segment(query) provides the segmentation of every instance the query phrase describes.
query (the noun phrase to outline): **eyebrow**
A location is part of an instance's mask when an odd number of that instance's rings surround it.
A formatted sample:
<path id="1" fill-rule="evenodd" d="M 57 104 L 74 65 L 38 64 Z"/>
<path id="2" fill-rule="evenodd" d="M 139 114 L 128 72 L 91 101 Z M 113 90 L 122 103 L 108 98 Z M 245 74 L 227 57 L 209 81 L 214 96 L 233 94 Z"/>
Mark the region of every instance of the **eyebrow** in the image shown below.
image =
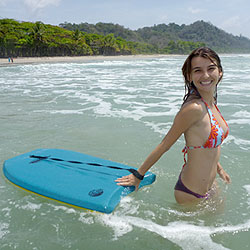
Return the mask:
<path id="1" fill-rule="evenodd" d="M 191 71 L 202 68 L 200 67 L 195 67 L 191 69 L 193 70 Z"/>
<path id="2" fill-rule="evenodd" d="M 213 67 L 219 67 L 215 64 L 211 64 L 206 68 Z M 197 69 L 201 69 L 203 67 L 196 66 L 198 67 L 195 67 L 191 69 L 192 71 Z"/>

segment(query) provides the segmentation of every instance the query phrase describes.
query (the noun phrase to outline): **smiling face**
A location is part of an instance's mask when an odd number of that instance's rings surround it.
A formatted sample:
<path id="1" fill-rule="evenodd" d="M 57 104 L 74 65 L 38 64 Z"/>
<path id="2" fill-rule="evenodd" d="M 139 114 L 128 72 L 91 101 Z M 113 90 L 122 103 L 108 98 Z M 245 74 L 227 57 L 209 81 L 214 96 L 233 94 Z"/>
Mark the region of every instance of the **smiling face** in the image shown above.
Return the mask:
<path id="1" fill-rule="evenodd" d="M 184 77 L 185 83 L 185 94 L 183 99 L 184 103 L 188 100 L 189 96 L 193 93 L 198 97 L 202 97 L 200 91 L 208 91 L 211 93 L 214 89 L 214 98 L 216 104 L 217 98 L 217 86 L 219 82 L 223 76 L 223 70 L 220 59 L 216 52 L 211 49 L 207 47 L 201 47 L 192 51 L 185 61 L 182 67 L 182 72 Z"/>
<path id="2" fill-rule="evenodd" d="M 200 57 L 202 56 L 197 56 L 192 58 L 191 63 L 191 71 L 188 77 L 189 82 L 193 82 L 196 88 L 199 92 L 200 93 L 205 92 L 209 92 L 214 93 L 216 86 L 220 80 L 222 76 L 222 72 L 219 68 L 216 62 L 216 60 L 210 60 L 210 58 Z"/>

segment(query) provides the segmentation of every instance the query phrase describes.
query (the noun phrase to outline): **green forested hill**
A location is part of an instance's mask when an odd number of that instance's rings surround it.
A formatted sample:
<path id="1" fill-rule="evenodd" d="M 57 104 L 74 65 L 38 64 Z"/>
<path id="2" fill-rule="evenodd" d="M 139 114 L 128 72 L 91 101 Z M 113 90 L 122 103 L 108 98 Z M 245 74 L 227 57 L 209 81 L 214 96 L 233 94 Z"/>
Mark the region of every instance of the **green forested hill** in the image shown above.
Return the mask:
<path id="1" fill-rule="evenodd" d="M 109 35 L 107 34 L 113 33 L 115 37 L 121 37 L 126 40 L 136 42 L 143 42 L 144 39 L 135 31 L 125 28 L 122 26 L 118 24 L 108 23 L 102 23 L 100 22 L 94 25 L 95 24 L 83 23 L 77 24 L 73 24 L 66 22 L 59 25 L 59 26 L 69 30 L 79 30 L 88 33 L 93 33 L 103 35 Z"/>
<path id="2" fill-rule="evenodd" d="M 40 22 L 33 23 L 29 22 L 21 22 L 11 19 L 0 19 L 0 57 L 17 56 L 69 56 L 92 55 L 122 55 L 163 53 L 168 54 L 186 54 L 198 47 L 206 45 L 214 49 L 218 52 L 235 53 L 250 53 L 250 39 L 240 36 L 234 36 L 221 30 L 209 23 L 198 21 L 190 25 L 178 25 L 173 23 L 156 25 L 152 27 L 146 27 L 134 31 L 117 24 L 105 23 L 90 24 L 86 23 L 76 24 L 64 23 L 59 26 L 47 25 Z"/>
<path id="3" fill-rule="evenodd" d="M 28 56 L 69 56 L 92 55 L 120 55 L 143 54 L 158 53 L 158 49 L 154 46 L 149 44 L 127 41 L 120 37 L 116 37 L 111 33 L 104 35 L 99 34 L 82 32 L 77 29 L 73 31 L 68 30 L 61 27 L 50 25 L 46 25 L 40 22 L 33 23 L 29 22 L 19 22 L 12 19 L 0 19 L 0 57 L 17 56 L 23 57 Z"/>
<path id="4" fill-rule="evenodd" d="M 250 39 L 242 36 L 234 36 L 224 31 L 209 23 L 202 21 L 198 21 L 189 25 L 178 25 L 174 23 L 167 24 L 161 24 L 150 27 L 146 27 L 133 31 L 117 24 L 107 23 L 98 23 L 95 25 L 86 23 L 76 24 L 64 23 L 59 25 L 70 30 L 78 29 L 85 32 L 94 33 L 105 35 L 112 33 L 116 36 L 119 36 L 129 41 L 149 43 L 157 47 L 161 52 L 170 53 L 181 53 L 181 44 L 188 42 L 201 42 L 219 52 L 234 53 L 250 53 Z M 173 46 L 175 46 L 174 52 L 173 50 Z"/>

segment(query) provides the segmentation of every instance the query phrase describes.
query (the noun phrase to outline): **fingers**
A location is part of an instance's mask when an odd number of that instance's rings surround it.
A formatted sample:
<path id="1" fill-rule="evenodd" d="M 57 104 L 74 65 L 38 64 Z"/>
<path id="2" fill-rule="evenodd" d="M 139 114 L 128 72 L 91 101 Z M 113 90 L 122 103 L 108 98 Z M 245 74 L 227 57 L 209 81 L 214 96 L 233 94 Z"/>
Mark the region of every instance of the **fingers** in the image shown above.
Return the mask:
<path id="1" fill-rule="evenodd" d="M 229 175 L 225 172 L 224 171 L 223 179 L 227 184 L 231 183 L 231 179 Z"/>
<path id="2" fill-rule="evenodd" d="M 231 179 L 229 175 L 226 173 L 224 173 L 219 176 L 228 184 L 232 183 L 231 182 Z"/>
<path id="3" fill-rule="evenodd" d="M 126 186 L 130 186 L 134 184 L 134 181 L 128 176 L 124 176 L 124 177 L 116 179 L 115 182 L 117 182 L 117 185 Z"/>
<path id="4" fill-rule="evenodd" d="M 226 175 L 225 181 L 229 184 L 231 183 L 231 179 L 229 175 Z"/>
<path id="5" fill-rule="evenodd" d="M 117 183 L 117 185 L 122 186 L 130 186 L 134 185 L 130 182 L 132 181 L 126 180 L 122 180 L 118 182 L 119 181 L 115 181 L 119 183 Z"/>
<path id="6" fill-rule="evenodd" d="M 139 180 L 131 174 L 131 175 L 120 177 L 122 178 L 118 178 L 114 181 L 117 182 L 117 185 L 122 186 L 135 186 L 137 190 L 140 182 L 140 180 Z"/>
<path id="7" fill-rule="evenodd" d="M 121 182 L 126 180 L 130 180 L 130 178 L 131 180 L 130 175 L 126 176 L 124 176 L 120 178 L 118 178 L 114 181 L 118 182 Z"/>
<path id="8" fill-rule="evenodd" d="M 116 179 L 115 182 L 119 182 L 116 184 L 126 183 L 130 183 L 131 182 L 131 178 L 130 180 L 129 176 L 124 176 L 124 177 Z"/>

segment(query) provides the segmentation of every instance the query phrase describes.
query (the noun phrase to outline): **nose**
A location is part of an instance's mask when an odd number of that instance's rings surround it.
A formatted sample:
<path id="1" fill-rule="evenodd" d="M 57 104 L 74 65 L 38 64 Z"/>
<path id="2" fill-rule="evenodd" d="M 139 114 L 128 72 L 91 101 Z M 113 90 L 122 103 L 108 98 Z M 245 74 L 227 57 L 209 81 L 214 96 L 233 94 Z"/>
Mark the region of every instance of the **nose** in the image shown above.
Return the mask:
<path id="1" fill-rule="evenodd" d="M 208 71 L 204 71 L 203 76 L 203 77 L 207 78 L 211 77 L 210 76 Z"/>

